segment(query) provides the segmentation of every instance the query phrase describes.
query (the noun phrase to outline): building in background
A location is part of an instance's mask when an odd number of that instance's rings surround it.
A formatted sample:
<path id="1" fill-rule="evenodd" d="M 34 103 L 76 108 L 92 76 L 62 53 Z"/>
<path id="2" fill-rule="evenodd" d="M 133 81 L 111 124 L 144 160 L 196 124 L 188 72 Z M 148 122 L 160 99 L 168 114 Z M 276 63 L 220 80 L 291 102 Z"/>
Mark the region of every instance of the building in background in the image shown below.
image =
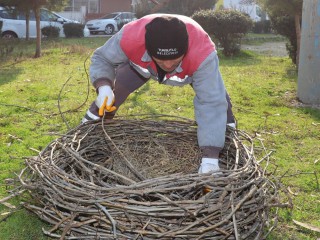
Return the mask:
<path id="1" fill-rule="evenodd" d="M 132 12 L 132 0 L 69 0 L 69 5 L 61 12 L 58 13 L 64 17 L 84 23 L 89 20 L 98 18 L 103 16 L 109 13 L 116 12 Z"/>
<path id="2" fill-rule="evenodd" d="M 262 10 L 255 2 L 254 0 L 224 0 L 223 3 L 223 7 L 226 9 L 232 9 L 240 11 L 249 15 L 251 19 L 257 22 L 263 20 L 267 20 L 267 16 L 266 15 Z"/>

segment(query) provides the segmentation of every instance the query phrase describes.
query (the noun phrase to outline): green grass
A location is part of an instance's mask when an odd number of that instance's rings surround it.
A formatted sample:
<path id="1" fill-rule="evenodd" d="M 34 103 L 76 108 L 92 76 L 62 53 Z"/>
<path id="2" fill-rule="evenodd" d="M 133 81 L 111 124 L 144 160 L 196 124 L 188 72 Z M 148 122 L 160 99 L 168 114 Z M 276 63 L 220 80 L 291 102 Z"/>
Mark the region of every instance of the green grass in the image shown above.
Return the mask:
<path id="1" fill-rule="evenodd" d="M 297 84 L 297 72 L 288 57 L 273 57 L 260 55 L 247 51 L 242 51 L 240 56 L 225 59 L 220 53 L 220 68 L 228 91 L 232 99 L 239 128 L 245 131 L 254 138 L 262 139 L 264 145 L 268 150 L 273 150 L 270 169 L 278 176 L 286 175 L 282 178 L 283 184 L 296 194 L 293 198 L 294 208 L 290 210 L 279 210 L 280 221 L 277 228 L 268 239 L 318 239 L 320 235 L 293 225 L 292 219 L 320 227 L 320 195 L 315 172 L 319 179 L 320 161 L 320 110 L 306 107 L 298 107 L 296 98 Z M 23 158 L 35 155 L 57 136 L 53 133 L 65 133 L 68 129 L 77 126 L 95 96 L 95 92 L 91 86 L 88 93 L 88 82 L 84 65 L 88 68 L 90 62 L 88 58 L 94 49 L 105 42 L 105 38 L 85 38 L 81 39 L 60 39 L 56 41 L 44 41 L 42 45 L 42 57 L 37 59 L 32 58 L 35 49 L 34 42 L 19 41 L 14 43 L 14 48 L 10 53 L 3 55 L 0 64 L 0 199 L 8 195 L 5 179 L 14 177 L 14 173 L 18 173 L 23 166 Z M 189 85 L 182 88 L 164 86 L 151 81 L 129 97 L 119 111 L 119 115 L 147 113 L 163 113 L 185 117 L 194 118 L 192 101 L 194 94 Z M 49 226 L 24 209 L 21 209 L 6 219 L 4 214 L 10 209 L 0 204 L 0 239 L 24 240 L 29 239 L 49 239 L 42 234 L 41 228 L 49 229 Z M 22 196 L 9 202 L 16 204 L 25 200 Z M 60 111 L 65 112 L 61 117 Z"/>

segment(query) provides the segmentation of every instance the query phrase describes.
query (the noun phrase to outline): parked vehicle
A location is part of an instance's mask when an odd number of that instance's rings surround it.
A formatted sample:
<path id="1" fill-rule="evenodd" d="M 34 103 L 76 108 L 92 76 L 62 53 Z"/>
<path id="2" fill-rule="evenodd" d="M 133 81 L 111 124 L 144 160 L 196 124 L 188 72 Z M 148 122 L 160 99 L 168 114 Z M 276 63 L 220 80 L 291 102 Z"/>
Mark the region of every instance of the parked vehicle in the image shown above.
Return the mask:
<path id="1" fill-rule="evenodd" d="M 3 22 L 1 38 L 26 38 L 26 18 L 25 13 L 19 11 L 13 8 L 0 7 L 0 21 Z M 63 29 L 63 24 L 66 23 L 79 23 L 79 22 L 64 18 L 56 13 L 50 11 L 46 9 L 40 9 L 40 24 L 41 28 L 48 26 L 59 27 L 60 31 L 59 37 L 65 37 Z M 36 22 L 34 13 L 30 10 L 29 33 L 29 38 L 36 38 Z M 84 30 L 84 36 L 86 37 L 90 35 L 89 29 L 85 25 Z"/>
<path id="2" fill-rule="evenodd" d="M 121 29 L 123 25 L 137 19 L 135 15 L 135 13 L 129 12 L 115 12 L 107 15 L 98 19 L 89 20 L 86 24 L 86 25 L 90 31 L 91 34 L 105 33 L 105 34 L 109 35 L 113 34 Z"/>

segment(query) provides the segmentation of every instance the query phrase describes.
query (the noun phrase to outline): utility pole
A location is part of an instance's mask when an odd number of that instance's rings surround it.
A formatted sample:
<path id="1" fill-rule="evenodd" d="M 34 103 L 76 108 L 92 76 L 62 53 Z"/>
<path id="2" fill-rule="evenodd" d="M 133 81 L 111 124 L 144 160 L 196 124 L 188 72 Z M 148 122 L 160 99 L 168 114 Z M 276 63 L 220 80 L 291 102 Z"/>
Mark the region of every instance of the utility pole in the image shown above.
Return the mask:
<path id="1" fill-rule="evenodd" d="M 311 104 L 320 104 L 320 0 L 303 0 L 302 27 L 301 42 L 300 53 L 298 71 L 298 99 L 304 103 Z"/>

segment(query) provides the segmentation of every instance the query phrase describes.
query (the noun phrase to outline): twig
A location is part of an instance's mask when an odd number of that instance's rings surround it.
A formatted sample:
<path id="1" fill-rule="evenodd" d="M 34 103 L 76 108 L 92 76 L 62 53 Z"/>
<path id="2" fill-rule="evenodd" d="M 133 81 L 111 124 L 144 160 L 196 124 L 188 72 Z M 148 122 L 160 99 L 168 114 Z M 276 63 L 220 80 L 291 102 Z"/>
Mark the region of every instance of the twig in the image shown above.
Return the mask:
<path id="1" fill-rule="evenodd" d="M 8 196 L 1 199 L 0 198 L 0 203 L 3 204 L 7 201 L 10 200 L 10 199 L 15 197 L 21 194 L 27 190 L 25 189 L 21 189 L 23 190 L 20 190 L 11 194 Z"/>
<path id="2" fill-rule="evenodd" d="M 117 239 L 117 232 L 116 227 L 117 223 L 112 217 L 108 211 L 105 207 L 98 203 L 96 203 L 96 206 L 100 208 L 108 218 L 110 221 L 112 225 L 112 230 L 114 237 L 114 239 Z"/>
<path id="3" fill-rule="evenodd" d="M 129 169 L 140 179 L 138 180 L 143 180 L 146 178 L 138 172 L 131 163 L 126 157 L 119 149 L 115 143 L 113 142 L 111 138 L 108 134 L 105 129 L 104 122 L 104 116 L 102 119 L 102 127 L 103 131 L 107 138 L 112 144 L 117 151 L 121 156 L 124 161 L 124 162 Z"/>

